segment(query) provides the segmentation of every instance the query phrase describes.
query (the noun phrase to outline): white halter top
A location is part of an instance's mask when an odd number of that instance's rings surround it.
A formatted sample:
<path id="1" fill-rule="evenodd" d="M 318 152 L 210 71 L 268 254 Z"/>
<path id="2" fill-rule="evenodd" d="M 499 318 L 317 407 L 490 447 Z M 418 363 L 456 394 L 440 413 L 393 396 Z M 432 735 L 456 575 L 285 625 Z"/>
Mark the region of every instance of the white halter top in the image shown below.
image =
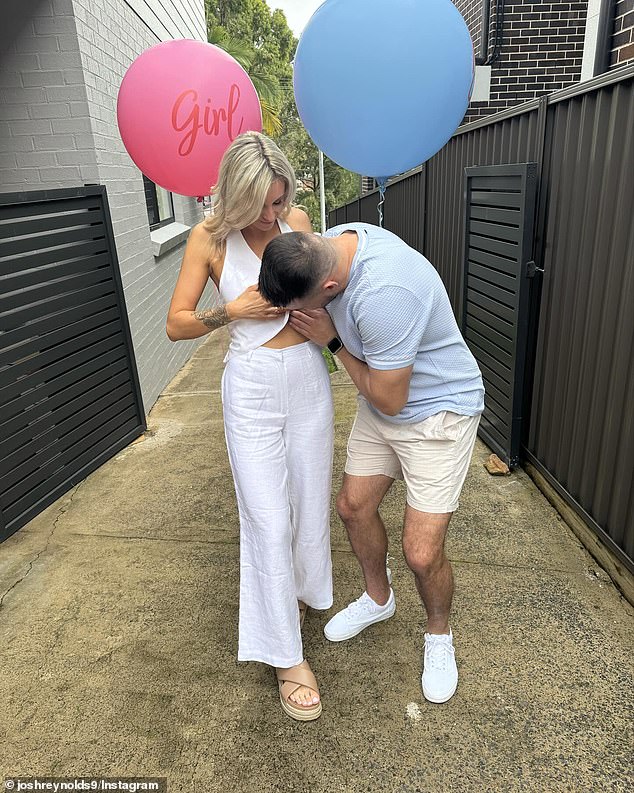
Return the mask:
<path id="1" fill-rule="evenodd" d="M 234 230 L 227 236 L 224 263 L 219 283 L 219 292 L 222 303 L 226 303 L 236 299 L 250 286 L 258 283 L 261 261 L 248 245 L 240 230 Z M 229 349 L 225 357 L 225 362 L 231 357 L 251 351 L 261 346 L 276 336 L 288 321 L 288 311 L 276 318 L 263 320 L 249 319 L 235 320 L 227 326 L 231 339 Z M 292 232 L 291 227 L 282 220 L 277 220 L 281 233 Z"/>

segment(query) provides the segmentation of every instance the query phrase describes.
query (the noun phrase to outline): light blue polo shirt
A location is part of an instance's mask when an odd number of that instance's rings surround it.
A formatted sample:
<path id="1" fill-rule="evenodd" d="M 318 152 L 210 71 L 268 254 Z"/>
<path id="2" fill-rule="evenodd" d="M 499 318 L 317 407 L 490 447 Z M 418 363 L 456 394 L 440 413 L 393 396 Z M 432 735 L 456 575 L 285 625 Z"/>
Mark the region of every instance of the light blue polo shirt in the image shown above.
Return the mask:
<path id="1" fill-rule="evenodd" d="M 458 328 L 446 290 L 438 273 L 427 259 L 389 231 L 369 224 L 349 223 L 329 229 L 324 236 L 333 237 L 350 230 L 357 232 L 359 241 L 345 290 L 326 306 L 344 345 L 350 353 L 375 370 L 393 370 L 413 365 L 408 402 L 398 415 L 388 416 L 369 406 L 386 420 L 397 423 L 419 422 L 441 411 L 449 411 L 468 416 L 480 414 L 484 407 L 484 389 L 480 371 Z"/>

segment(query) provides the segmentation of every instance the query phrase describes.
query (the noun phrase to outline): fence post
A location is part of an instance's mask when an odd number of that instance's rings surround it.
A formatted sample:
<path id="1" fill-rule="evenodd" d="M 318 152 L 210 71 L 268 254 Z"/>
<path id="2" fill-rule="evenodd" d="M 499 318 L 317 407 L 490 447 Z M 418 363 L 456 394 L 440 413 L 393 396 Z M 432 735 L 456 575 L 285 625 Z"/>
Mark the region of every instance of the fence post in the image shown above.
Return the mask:
<path id="1" fill-rule="evenodd" d="M 419 218 L 418 243 L 418 248 L 419 252 L 425 255 L 426 234 L 427 202 L 427 161 L 421 167 L 420 176 L 419 193 L 418 198 L 419 210 L 418 214 Z"/>

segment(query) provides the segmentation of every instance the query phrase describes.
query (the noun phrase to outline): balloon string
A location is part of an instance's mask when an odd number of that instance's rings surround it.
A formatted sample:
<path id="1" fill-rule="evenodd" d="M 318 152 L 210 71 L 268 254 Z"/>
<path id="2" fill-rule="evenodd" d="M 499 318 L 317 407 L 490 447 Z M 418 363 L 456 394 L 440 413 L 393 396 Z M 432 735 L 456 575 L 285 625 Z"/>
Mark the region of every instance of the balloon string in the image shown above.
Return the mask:
<path id="1" fill-rule="evenodd" d="M 379 184 L 379 189 L 380 199 L 378 205 L 379 225 L 382 229 L 383 225 L 383 208 L 385 201 L 386 185 L 384 181 Z"/>

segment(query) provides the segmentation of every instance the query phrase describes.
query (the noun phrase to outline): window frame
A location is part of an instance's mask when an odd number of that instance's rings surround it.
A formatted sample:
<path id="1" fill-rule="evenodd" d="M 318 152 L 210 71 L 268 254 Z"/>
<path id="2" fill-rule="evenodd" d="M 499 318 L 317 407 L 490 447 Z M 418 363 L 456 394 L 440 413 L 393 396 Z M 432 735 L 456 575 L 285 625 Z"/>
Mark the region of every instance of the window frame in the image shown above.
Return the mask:
<path id="1" fill-rule="evenodd" d="M 175 222 L 173 194 L 166 190 L 164 191 L 168 198 L 169 206 L 171 213 L 168 217 L 153 223 L 152 217 L 160 218 L 160 207 L 157 190 L 158 186 L 143 174 L 144 190 L 145 194 L 146 206 L 150 231 L 152 231 Z"/>

